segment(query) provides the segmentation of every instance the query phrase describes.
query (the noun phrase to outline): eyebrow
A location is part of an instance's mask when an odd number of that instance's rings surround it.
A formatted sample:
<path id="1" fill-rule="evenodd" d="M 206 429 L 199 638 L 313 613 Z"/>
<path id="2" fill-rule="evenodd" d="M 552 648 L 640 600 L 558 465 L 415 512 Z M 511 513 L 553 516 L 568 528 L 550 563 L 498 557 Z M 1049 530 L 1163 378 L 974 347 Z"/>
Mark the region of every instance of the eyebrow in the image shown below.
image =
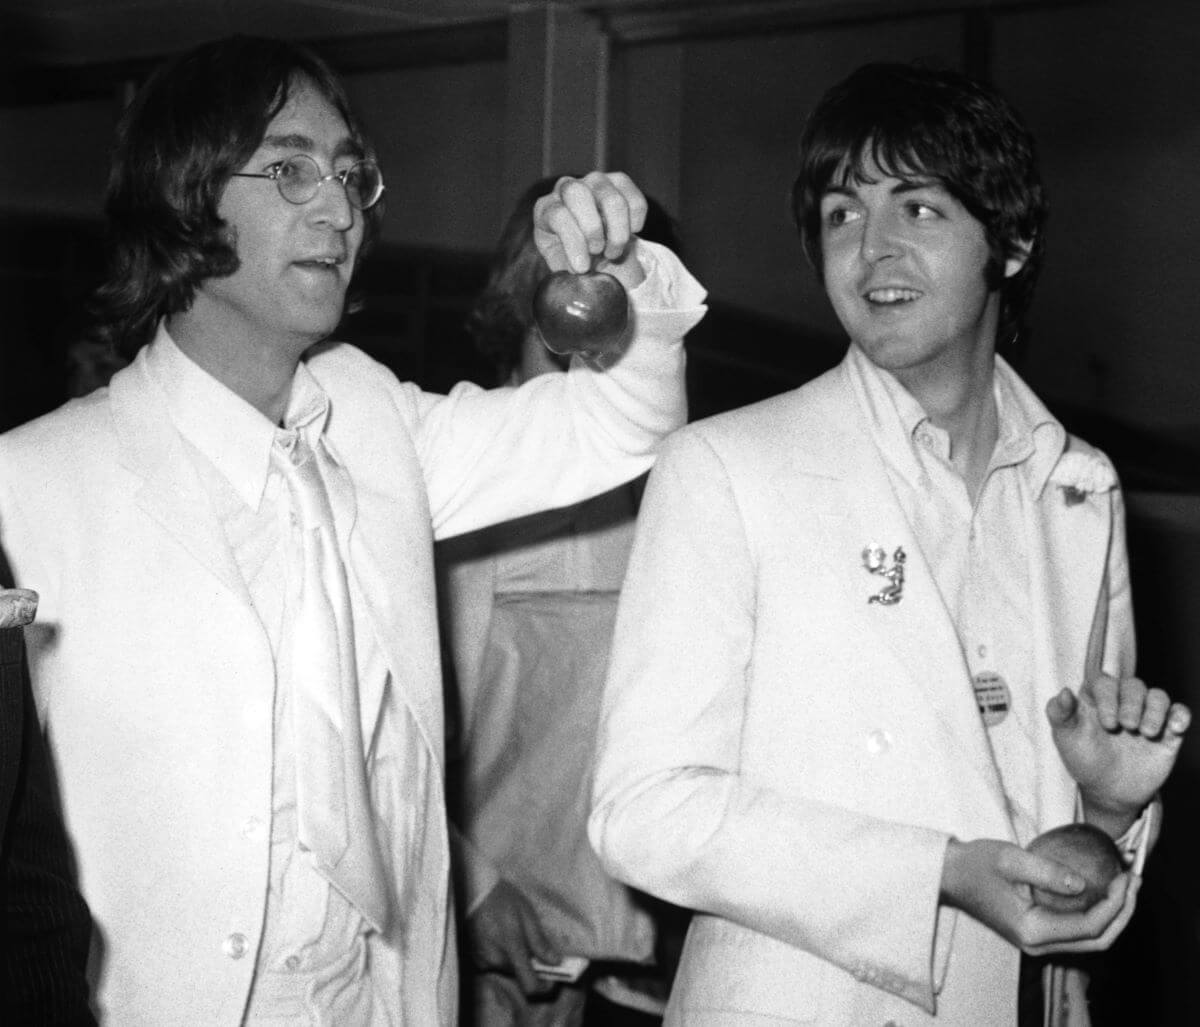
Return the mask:
<path id="1" fill-rule="evenodd" d="M 900 195 L 924 189 L 935 188 L 945 189 L 945 185 L 940 179 L 932 177 L 920 177 L 922 178 L 901 179 L 890 189 L 891 195 Z M 821 196 L 843 196 L 851 198 L 857 196 L 857 188 L 849 184 L 830 184 L 824 190 Z"/>
<path id="2" fill-rule="evenodd" d="M 312 138 L 300 133 L 269 134 L 264 137 L 261 144 L 262 147 L 280 150 L 311 152 L 317 150 L 317 145 Z M 349 137 L 343 137 L 335 147 L 331 156 L 335 160 L 341 157 L 350 157 L 361 158 L 363 154 L 361 147 Z"/>
<path id="3" fill-rule="evenodd" d="M 894 195 L 898 195 L 924 189 L 945 189 L 945 185 L 940 179 L 932 177 L 902 179 L 890 190 Z"/>

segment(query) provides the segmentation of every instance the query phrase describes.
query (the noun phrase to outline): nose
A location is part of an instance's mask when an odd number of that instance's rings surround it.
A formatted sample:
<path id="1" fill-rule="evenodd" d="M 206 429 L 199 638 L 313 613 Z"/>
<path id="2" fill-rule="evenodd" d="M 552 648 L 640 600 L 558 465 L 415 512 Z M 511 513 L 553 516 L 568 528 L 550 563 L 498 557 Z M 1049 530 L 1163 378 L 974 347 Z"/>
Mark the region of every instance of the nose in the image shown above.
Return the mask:
<path id="1" fill-rule="evenodd" d="M 891 212 L 886 210 L 878 210 L 867 214 L 861 238 L 861 249 L 864 260 L 872 264 L 898 254 L 900 245 L 898 218 Z"/>
<path id="2" fill-rule="evenodd" d="M 344 184 L 333 175 L 322 178 L 316 194 L 310 202 L 310 216 L 317 224 L 327 224 L 336 231 L 347 231 L 354 223 L 355 211 L 349 202 Z"/>

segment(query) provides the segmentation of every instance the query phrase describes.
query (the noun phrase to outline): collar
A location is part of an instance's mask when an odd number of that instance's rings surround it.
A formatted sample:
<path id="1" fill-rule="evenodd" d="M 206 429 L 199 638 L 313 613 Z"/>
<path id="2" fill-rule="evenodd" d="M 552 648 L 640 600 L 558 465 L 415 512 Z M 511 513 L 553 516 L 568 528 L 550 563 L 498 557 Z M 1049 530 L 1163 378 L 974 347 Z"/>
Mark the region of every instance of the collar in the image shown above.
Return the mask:
<path id="1" fill-rule="evenodd" d="M 845 359 L 852 387 L 887 463 L 917 488 L 923 476 L 919 438 L 930 435 L 944 461 L 949 459 L 949 440 L 945 432 L 933 424 L 920 404 L 891 373 L 874 365 L 858 346 L 851 344 Z M 993 390 L 997 406 L 998 438 L 990 463 L 991 468 L 1014 465 L 1025 477 L 1033 495 L 1039 497 L 1067 442 L 1065 430 L 1005 360 L 997 354 L 993 376 Z"/>
<path id="2" fill-rule="evenodd" d="M 258 512 L 270 471 L 270 453 L 279 431 L 266 416 L 203 369 L 181 351 L 162 322 L 146 354 L 146 370 L 163 391 L 172 422 L 183 439 L 196 448 L 228 482 L 247 506 Z M 286 434 L 309 430 L 317 436 L 323 431 L 329 412 L 329 400 L 303 362 L 297 367 L 282 428 Z"/>
<path id="3" fill-rule="evenodd" d="M 994 386 L 998 411 L 1000 430 L 993 465 L 1018 464 L 1030 488 L 1031 495 L 1039 498 L 1050 475 L 1067 446 L 1067 432 L 1029 387 L 1003 358 L 997 354 L 995 361 Z"/>

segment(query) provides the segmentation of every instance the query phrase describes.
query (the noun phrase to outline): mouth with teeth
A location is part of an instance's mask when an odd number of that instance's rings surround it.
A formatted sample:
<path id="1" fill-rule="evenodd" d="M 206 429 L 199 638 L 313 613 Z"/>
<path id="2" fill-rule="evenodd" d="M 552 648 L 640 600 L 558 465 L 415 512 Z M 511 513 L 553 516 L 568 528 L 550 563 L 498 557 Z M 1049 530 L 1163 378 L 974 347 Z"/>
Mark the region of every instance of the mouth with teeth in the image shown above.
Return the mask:
<path id="1" fill-rule="evenodd" d="M 312 270 L 325 271 L 334 271 L 342 264 L 342 258 L 331 256 L 321 256 L 294 261 L 294 264 L 299 267 Z"/>
<path id="2" fill-rule="evenodd" d="M 864 295 L 866 300 L 873 305 L 890 306 L 908 303 L 920 298 L 923 293 L 913 289 L 897 287 L 888 287 L 868 290 Z"/>

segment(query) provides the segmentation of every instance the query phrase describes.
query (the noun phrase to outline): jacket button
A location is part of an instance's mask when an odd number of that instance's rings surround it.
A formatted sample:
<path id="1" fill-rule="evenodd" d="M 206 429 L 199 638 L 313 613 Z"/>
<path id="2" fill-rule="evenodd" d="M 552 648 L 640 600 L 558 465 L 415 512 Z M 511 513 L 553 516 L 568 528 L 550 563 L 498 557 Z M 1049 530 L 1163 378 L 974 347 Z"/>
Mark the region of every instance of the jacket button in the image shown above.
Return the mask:
<path id="1" fill-rule="evenodd" d="M 870 732 L 867 737 L 866 746 L 869 752 L 874 755 L 879 755 L 888 751 L 891 747 L 892 743 L 892 739 L 890 735 L 886 730 L 877 729 Z"/>
<path id="2" fill-rule="evenodd" d="M 223 943 L 222 947 L 225 954 L 232 959 L 242 959 L 248 950 L 248 942 L 244 934 L 236 932 L 229 935 Z"/>

